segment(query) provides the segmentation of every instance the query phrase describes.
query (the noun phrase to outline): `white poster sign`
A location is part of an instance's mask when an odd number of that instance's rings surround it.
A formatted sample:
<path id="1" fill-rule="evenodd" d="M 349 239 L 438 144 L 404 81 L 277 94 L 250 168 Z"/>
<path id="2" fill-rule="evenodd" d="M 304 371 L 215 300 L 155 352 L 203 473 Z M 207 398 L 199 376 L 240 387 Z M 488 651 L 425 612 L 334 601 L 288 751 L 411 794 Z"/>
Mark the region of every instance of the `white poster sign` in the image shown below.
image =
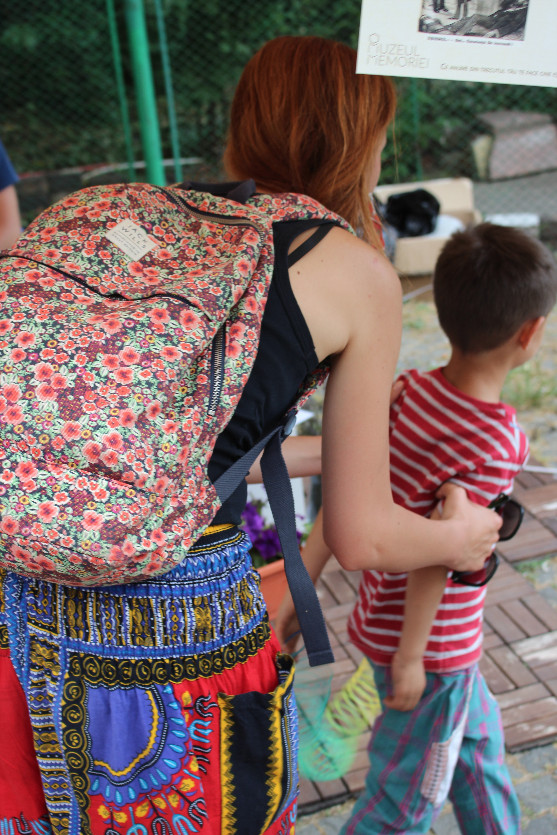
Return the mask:
<path id="1" fill-rule="evenodd" d="M 359 39 L 357 73 L 467 81 L 493 82 L 557 87 L 557 0 L 363 0 Z"/>

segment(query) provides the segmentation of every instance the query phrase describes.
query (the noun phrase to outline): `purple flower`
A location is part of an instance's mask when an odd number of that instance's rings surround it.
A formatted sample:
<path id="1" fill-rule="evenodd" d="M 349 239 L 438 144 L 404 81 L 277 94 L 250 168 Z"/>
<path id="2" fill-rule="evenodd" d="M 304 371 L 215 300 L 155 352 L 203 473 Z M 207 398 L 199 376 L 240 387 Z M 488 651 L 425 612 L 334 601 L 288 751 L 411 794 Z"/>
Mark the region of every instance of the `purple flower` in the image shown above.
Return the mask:
<path id="1" fill-rule="evenodd" d="M 242 527 L 249 537 L 253 545 L 251 553 L 254 565 L 257 567 L 283 558 L 282 550 L 277 530 L 274 524 L 269 524 L 265 519 L 262 513 L 263 502 L 259 501 L 253 502 L 248 502 L 242 514 Z M 297 530 L 298 544 L 301 541 L 303 534 Z"/>
<path id="2" fill-rule="evenodd" d="M 253 542 L 254 547 L 258 550 L 262 557 L 266 561 L 270 561 L 282 555 L 282 552 L 279 538 L 275 526 L 262 530 Z"/>
<path id="3" fill-rule="evenodd" d="M 264 521 L 260 513 L 258 508 L 254 503 L 248 502 L 242 514 L 243 524 L 242 526 L 252 541 L 256 538 L 260 531 L 262 531 L 264 526 Z"/>

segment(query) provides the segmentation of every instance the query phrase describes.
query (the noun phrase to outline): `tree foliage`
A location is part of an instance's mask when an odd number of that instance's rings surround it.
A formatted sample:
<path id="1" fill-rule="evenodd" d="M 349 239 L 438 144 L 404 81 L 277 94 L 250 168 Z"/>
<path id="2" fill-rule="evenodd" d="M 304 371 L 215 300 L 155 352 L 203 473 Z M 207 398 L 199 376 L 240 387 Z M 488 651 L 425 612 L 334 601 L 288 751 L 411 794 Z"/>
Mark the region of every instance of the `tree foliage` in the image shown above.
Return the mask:
<path id="1" fill-rule="evenodd" d="M 2 94 L 0 133 L 19 171 L 30 171 L 126 160 L 126 150 L 108 26 L 106 0 L 27 0 L 23 3 L 0 0 L 0 87 Z M 144 0 L 164 154 L 171 157 L 161 46 L 158 38 L 155 3 L 160 2 L 164 14 L 182 156 L 203 157 L 207 173 L 218 177 L 230 101 L 241 70 L 254 51 L 267 40 L 282 34 L 315 34 L 357 45 L 361 0 L 339 0 L 326 4 L 319 0 L 226 0 Z M 395 129 L 396 145 L 390 140 L 384 156 L 383 181 L 404 180 L 425 176 L 474 174 L 470 140 L 483 129 L 477 116 L 488 109 L 534 110 L 554 115 L 557 110 L 557 90 L 494 84 L 398 79 L 399 105 Z M 136 158 L 142 158 L 124 15 L 124 0 L 114 0 Z"/>

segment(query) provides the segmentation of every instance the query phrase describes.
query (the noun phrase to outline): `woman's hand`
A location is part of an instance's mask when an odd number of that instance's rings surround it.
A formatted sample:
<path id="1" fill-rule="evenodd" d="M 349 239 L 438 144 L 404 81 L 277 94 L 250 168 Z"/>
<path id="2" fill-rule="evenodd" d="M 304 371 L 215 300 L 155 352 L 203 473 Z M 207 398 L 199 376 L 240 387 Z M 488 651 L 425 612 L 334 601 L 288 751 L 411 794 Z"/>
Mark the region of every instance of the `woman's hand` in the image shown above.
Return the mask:
<path id="1" fill-rule="evenodd" d="M 476 571 L 480 570 L 496 546 L 498 539 L 498 532 L 502 522 L 501 517 L 495 512 L 470 501 L 462 487 L 446 482 L 437 492 L 437 497 L 444 500 L 442 511 L 442 520 L 450 520 L 454 522 L 461 522 L 463 534 L 461 540 L 461 544 L 454 556 L 447 561 L 447 567 L 453 570 L 462 571 Z"/>

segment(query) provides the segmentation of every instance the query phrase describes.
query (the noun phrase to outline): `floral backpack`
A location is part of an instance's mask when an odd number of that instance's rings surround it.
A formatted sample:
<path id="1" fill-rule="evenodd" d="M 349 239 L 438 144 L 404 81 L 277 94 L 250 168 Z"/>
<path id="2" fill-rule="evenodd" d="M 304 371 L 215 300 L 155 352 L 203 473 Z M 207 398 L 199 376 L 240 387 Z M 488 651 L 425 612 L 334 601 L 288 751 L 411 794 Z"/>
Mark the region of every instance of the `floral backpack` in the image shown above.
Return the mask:
<path id="1" fill-rule="evenodd" d="M 130 184 L 85 188 L 44 211 L 27 229 L 14 248 L 0 256 L 0 568 L 75 586 L 131 582 L 166 572 L 183 561 L 224 500 L 236 488 L 263 447 L 268 446 L 262 465 L 272 509 L 284 519 L 276 519 L 285 553 L 285 566 L 291 585 L 304 584 L 304 607 L 311 592 L 303 576 L 296 537 L 293 507 L 281 508 L 289 482 L 279 449 L 293 416 L 212 485 L 206 470 L 217 436 L 232 416 L 255 360 L 263 311 L 273 269 L 273 221 L 314 218 L 345 223 L 311 199 L 300 195 L 255 195 L 253 182 L 223 186 L 222 195 L 192 188 Z M 301 391 L 300 403 L 316 384 L 318 374 Z M 278 488 L 274 486 L 276 470 L 282 471 Z M 298 552 L 289 565 L 287 550 Z"/>

